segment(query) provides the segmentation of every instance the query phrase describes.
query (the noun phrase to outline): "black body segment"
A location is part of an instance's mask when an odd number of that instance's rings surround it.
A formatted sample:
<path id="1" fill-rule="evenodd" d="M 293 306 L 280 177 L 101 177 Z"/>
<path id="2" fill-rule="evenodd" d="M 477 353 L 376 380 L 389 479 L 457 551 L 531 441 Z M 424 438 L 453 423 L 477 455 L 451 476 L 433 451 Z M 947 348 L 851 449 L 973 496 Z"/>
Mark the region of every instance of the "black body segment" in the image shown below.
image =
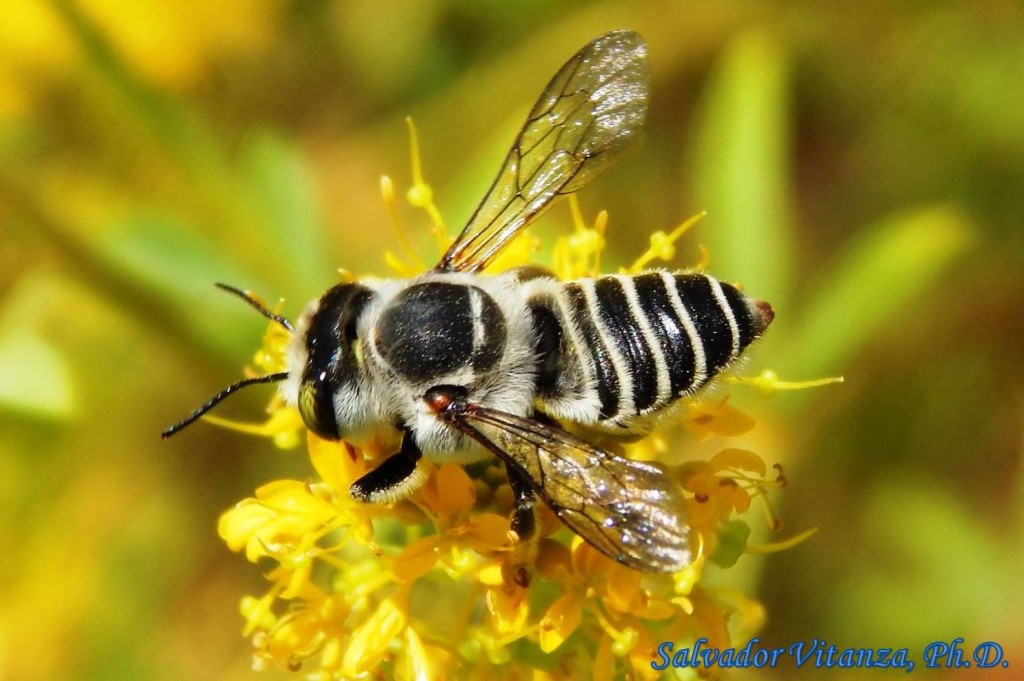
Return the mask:
<path id="1" fill-rule="evenodd" d="M 698 332 L 704 351 L 707 362 L 707 372 L 709 376 L 723 368 L 732 358 L 733 339 L 726 312 L 714 296 L 711 283 L 706 276 L 697 274 L 685 274 L 674 277 L 679 296 L 684 302 Z"/>
<path id="2" fill-rule="evenodd" d="M 577 350 L 586 352 L 596 380 L 596 386 L 601 405 L 601 418 L 609 419 L 619 414 L 620 392 L 620 380 L 612 359 L 611 351 L 602 338 L 598 325 L 601 321 L 592 313 L 582 286 L 576 282 L 565 283 L 564 288 L 571 315 L 571 321 L 578 330 L 585 347 Z"/>
<path id="3" fill-rule="evenodd" d="M 624 286 L 632 286 L 632 282 L 627 279 L 625 284 L 615 277 L 603 277 L 594 282 L 598 316 L 608 343 L 619 351 L 631 376 L 633 408 L 636 412 L 642 413 L 654 406 L 658 396 L 658 377 L 655 359 L 653 353 L 655 349 L 650 347 L 643 333 L 643 327 L 631 308 Z"/>
<path id="4" fill-rule="evenodd" d="M 532 325 L 536 340 L 536 353 L 538 357 L 536 384 L 538 395 L 547 396 L 556 394 L 563 365 L 563 330 L 557 316 L 549 306 L 534 305 L 529 307 L 532 318 Z"/>
<path id="5" fill-rule="evenodd" d="M 693 386 L 697 370 L 695 349 L 681 320 L 670 299 L 670 292 L 666 284 L 665 277 L 660 273 L 649 273 L 635 277 L 632 281 L 640 301 L 640 305 L 658 340 L 660 350 L 667 363 L 670 382 L 670 399 L 676 399 L 688 391 Z"/>
<path id="6" fill-rule="evenodd" d="M 749 345 L 756 336 L 755 325 L 750 308 L 741 292 L 731 285 L 723 282 L 719 282 L 737 325 L 739 334 L 739 346 L 741 350 Z"/>
<path id="7" fill-rule="evenodd" d="M 500 309 L 491 297 L 479 287 L 441 282 L 429 282 L 412 286 L 399 293 L 382 313 L 374 332 L 374 343 L 380 354 L 390 367 L 409 380 L 416 382 L 426 382 L 464 370 L 483 372 L 492 368 L 503 355 L 506 338 L 506 324 Z"/>
<path id="8" fill-rule="evenodd" d="M 299 389 L 298 405 L 304 421 L 319 436 L 336 441 L 340 436 L 334 408 L 334 396 L 337 391 L 348 388 L 355 389 L 358 367 L 353 345 L 357 339 L 357 320 L 374 295 L 369 288 L 359 284 L 350 283 L 336 286 L 328 290 L 321 298 L 319 306 L 310 321 L 306 337 L 307 359 Z"/>

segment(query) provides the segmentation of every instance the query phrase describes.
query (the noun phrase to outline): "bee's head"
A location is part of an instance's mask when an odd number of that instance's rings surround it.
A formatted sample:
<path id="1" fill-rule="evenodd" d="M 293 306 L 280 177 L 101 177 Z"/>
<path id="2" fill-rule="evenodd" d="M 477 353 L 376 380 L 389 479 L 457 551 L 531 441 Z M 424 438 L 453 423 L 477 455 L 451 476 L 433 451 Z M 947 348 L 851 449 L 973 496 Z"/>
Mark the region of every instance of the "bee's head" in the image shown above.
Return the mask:
<path id="1" fill-rule="evenodd" d="M 362 313 L 374 295 L 372 289 L 357 283 L 342 283 L 330 289 L 307 309 L 298 323 L 289 357 L 290 379 L 282 391 L 288 402 L 296 405 L 307 427 L 323 439 L 336 440 L 348 435 L 363 422 L 367 406 L 363 385 L 364 368 L 361 344 L 357 326 Z"/>
<path id="2" fill-rule="evenodd" d="M 165 440 L 197 420 L 224 399 L 241 388 L 256 384 L 284 381 L 290 376 L 289 372 L 280 372 L 242 380 L 230 385 L 215 395 L 203 405 L 195 410 L 183 420 L 169 427 L 160 435 Z M 294 333 L 294 328 L 288 319 L 271 311 L 259 298 L 249 291 L 244 291 L 222 283 L 216 283 L 217 287 L 243 299 L 264 316 L 278 324 L 290 333 Z"/>

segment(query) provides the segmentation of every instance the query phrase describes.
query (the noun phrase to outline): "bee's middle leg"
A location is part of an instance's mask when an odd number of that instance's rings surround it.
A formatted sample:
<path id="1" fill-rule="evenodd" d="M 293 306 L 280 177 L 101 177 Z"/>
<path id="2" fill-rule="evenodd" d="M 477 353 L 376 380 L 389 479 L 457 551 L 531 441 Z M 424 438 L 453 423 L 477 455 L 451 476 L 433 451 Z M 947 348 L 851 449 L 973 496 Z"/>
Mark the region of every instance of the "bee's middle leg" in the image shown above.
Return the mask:
<path id="1" fill-rule="evenodd" d="M 352 497 L 359 501 L 370 503 L 389 503 L 401 499 L 421 485 L 425 476 L 417 467 L 417 463 L 423 455 L 416 443 L 411 431 L 405 430 L 400 451 L 389 457 L 374 469 L 368 472 L 351 484 L 349 490 Z"/>

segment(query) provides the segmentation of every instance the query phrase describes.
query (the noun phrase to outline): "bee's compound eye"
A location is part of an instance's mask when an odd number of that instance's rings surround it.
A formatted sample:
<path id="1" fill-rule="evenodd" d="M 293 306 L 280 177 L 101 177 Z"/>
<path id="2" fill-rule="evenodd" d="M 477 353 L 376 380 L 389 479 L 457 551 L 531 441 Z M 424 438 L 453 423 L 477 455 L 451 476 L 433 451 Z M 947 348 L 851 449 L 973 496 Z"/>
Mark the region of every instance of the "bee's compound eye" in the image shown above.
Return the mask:
<path id="1" fill-rule="evenodd" d="M 317 435 L 324 439 L 333 440 L 339 439 L 333 402 L 333 393 L 327 380 L 319 379 L 304 379 L 300 385 L 297 404 L 300 414 L 307 427 Z"/>

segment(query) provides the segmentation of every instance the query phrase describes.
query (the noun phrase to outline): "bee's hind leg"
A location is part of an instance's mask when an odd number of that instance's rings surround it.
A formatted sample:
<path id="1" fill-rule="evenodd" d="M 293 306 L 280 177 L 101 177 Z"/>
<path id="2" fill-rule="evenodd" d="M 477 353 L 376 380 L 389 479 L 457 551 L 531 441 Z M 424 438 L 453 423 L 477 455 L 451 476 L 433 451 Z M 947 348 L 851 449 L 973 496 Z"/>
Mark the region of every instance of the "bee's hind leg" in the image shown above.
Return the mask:
<path id="1" fill-rule="evenodd" d="M 510 524 L 510 532 L 514 542 L 512 559 L 508 564 L 512 581 L 525 588 L 529 585 L 530 579 L 529 567 L 536 556 L 538 545 L 536 527 L 536 515 L 535 508 L 537 496 L 529 479 L 518 469 L 506 463 L 506 470 L 513 494 L 514 504 Z"/>
<path id="2" fill-rule="evenodd" d="M 400 451 L 389 457 L 374 469 L 361 477 L 350 486 L 349 491 L 353 498 L 362 502 L 380 504 L 393 502 L 403 498 L 416 489 L 424 482 L 426 475 L 416 466 L 422 454 L 411 432 L 407 430 L 404 434 Z"/>
<path id="3" fill-rule="evenodd" d="M 514 506 L 510 523 L 510 530 L 516 534 L 517 541 L 526 541 L 533 537 L 536 530 L 536 515 L 535 511 L 536 495 L 529 480 L 522 472 L 506 463 L 506 471 L 512 490 L 514 498 Z"/>

